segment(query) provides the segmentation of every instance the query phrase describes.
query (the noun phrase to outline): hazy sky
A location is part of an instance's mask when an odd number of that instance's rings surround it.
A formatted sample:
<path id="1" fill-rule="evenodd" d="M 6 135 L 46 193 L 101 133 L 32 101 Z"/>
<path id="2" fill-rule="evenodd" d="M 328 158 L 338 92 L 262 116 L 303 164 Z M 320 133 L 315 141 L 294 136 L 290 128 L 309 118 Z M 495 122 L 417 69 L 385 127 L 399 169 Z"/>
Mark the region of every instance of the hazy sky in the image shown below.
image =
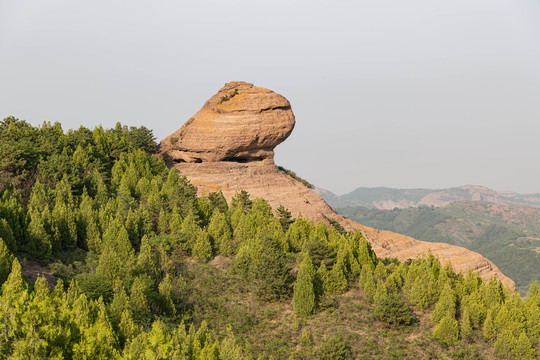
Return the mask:
<path id="1" fill-rule="evenodd" d="M 536 0 L 391 0 L 332 0 L 122 1 L 0 0 L 0 117 L 12 115 L 36 125 L 45 121 L 60 121 L 65 129 L 101 124 L 111 128 L 118 120 L 125 124 L 151 127 L 159 140 L 175 130 L 200 109 L 204 102 L 229 80 L 244 80 L 279 92 L 290 100 L 298 124 L 289 139 L 276 149 L 276 163 L 293 170 L 316 185 L 341 194 L 362 186 L 421 187 L 438 188 L 478 183 L 498 190 L 540 193 L 540 1 Z"/>

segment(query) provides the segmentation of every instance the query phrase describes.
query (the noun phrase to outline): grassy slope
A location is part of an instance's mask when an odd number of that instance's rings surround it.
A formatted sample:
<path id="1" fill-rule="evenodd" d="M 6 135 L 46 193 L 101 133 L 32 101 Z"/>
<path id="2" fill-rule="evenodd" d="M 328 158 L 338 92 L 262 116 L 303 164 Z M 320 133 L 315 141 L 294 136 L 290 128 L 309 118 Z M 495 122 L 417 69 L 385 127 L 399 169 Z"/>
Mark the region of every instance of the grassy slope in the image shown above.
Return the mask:
<path id="1" fill-rule="evenodd" d="M 349 347 L 353 359 L 417 359 L 440 358 L 491 358 L 491 347 L 478 347 L 481 343 L 442 349 L 431 336 L 433 327 L 428 313 L 417 312 L 415 322 L 412 326 L 393 328 L 372 318 L 372 305 L 363 300 L 360 290 L 354 287 L 344 294 L 334 296 L 325 301 L 326 308 L 318 310 L 316 314 L 308 318 L 299 320 L 293 314 L 292 299 L 284 302 L 272 303 L 261 303 L 249 291 L 249 285 L 239 277 L 229 274 L 229 259 L 219 257 L 206 264 L 200 264 L 189 261 L 185 263 L 184 274 L 189 285 L 189 298 L 188 302 L 195 324 L 205 320 L 212 329 L 223 335 L 228 325 L 232 327 L 242 346 L 249 350 L 256 359 L 260 354 L 271 355 L 276 359 L 287 359 L 292 354 L 301 359 L 318 359 L 317 352 L 324 340 L 331 336 L 339 335 Z M 313 345 L 303 347 L 300 340 L 304 330 L 309 334 Z"/>
<path id="2" fill-rule="evenodd" d="M 408 235 L 420 240 L 434 242 L 444 242 L 461 246 L 478 252 L 492 261 L 508 276 L 514 280 L 519 291 L 523 294 L 527 291 L 529 283 L 540 279 L 540 255 L 536 250 L 540 245 L 540 210 L 527 208 L 502 206 L 480 202 L 458 202 L 444 207 L 436 208 L 425 207 L 394 210 L 380 210 L 361 207 L 350 207 L 338 209 L 341 214 L 357 222 L 380 229 L 392 231 Z"/>

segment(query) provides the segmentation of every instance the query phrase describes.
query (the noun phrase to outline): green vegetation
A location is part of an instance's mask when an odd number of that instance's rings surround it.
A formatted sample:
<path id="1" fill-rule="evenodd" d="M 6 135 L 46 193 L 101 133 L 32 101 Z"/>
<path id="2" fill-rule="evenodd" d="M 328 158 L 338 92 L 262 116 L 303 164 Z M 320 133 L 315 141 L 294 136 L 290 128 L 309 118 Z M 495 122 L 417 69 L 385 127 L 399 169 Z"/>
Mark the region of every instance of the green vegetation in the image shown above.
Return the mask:
<path id="1" fill-rule="evenodd" d="M 313 185 L 306 180 L 300 177 L 294 172 L 283 167 L 279 166 L 278 165 L 279 170 L 283 171 L 284 172 L 291 177 L 300 182 L 305 186 L 310 189 L 313 189 L 314 187 Z"/>
<path id="2" fill-rule="evenodd" d="M 486 283 L 476 274 L 455 274 L 450 267 L 442 267 L 437 258 L 430 254 L 404 263 L 391 259 L 378 259 L 360 232 L 345 232 L 300 218 L 292 220 L 284 207 L 276 217 L 265 199 L 251 199 L 246 191 L 236 194 L 229 206 L 220 192 L 197 198 L 195 188 L 175 171 L 166 168 L 161 158 L 154 156 L 155 145 L 151 132 L 137 141 L 129 140 L 142 131 L 119 125 L 112 130 L 82 128 L 64 133 L 59 125 L 36 127 L 9 117 L 0 124 L 2 143 L 0 206 L 0 359 L 35 357 L 43 358 L 214 359 L 347 359 L 395 358 L 406 359 L 442 357 L 466 359 L 491 358 L 533 358 L 540 342 L 540 287 L 534 282 L 525 301 L 494 279 Z M 53 277 L 30 279 L 30 265 L 45 272 L 52 269 Z"/>
<path id="3" fill-rule="evenodd" d="M 460 246 L 478 252 L 495 263 L 503 273 L 514 280 L 518 290 L 522 295 L 526 294 L 529 284 L 534 281 L 540 280 L 540 237 L 540 209 L 533 209 L 501 206 L 483 202 L 458 202 L 441 208 L 427 207 L 387 210 L 370 209 L 363 207 L 346 207 L 337 210 L 340 214 L 360 223 L 382 230 L 388 230 L 407 235 L 423 241 L 436 242 L 443 242 Z"/>
<path id="4" fill-rule="evenodd" d="M 171 137 L 170 139 L 170 143 L 173 144 L 177 143 L 179 139 L 178 137 Z"/>
<path id="5" fill-rule="evenodd" d="M 220 102 L 221 103 L 228 101 L 237 95 L 238 95 L 238 89 L 235 89 L 234 92 L 231 93 L 227 95 L 221 97 Z"/>

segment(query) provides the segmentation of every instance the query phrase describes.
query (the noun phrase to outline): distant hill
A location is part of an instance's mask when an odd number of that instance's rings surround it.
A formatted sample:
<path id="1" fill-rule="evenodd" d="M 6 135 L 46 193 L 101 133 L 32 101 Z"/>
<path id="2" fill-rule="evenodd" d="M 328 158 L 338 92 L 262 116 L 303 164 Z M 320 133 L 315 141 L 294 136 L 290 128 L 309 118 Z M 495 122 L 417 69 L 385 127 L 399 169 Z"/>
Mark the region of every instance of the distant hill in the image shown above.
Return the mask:
<path id="1" fill-rule="evenodd" d="M 390 210 L 396 208 L 402 209 L 411 207 L 428 206 L 440 207 L 459 201 L 485 201 L 501 205 L 512 206 L 540 207 L 540 194 L 521 194 L 513 192 L 499 192 L 482 186 L 470 185 L 446 189 L 398 189 L 383 187 L 369 188 L 365 187 L 361 187 L 349 193 L 339 196 L 327 190 L 318 189 L 318 192 L 332 207 L 337 208 L 348 206 L 362 206 L 370 208 Z"/>
<path id="2" fill-rule="evenodd" d="M 356 206 L 336 209 L 342 215 L 360 223 L 379 229 L 392 231 L 410 236 L 420 240 L 434 242 L 443 242 L 464 247 L 482 254 L 496 264 L 502 272 L 514 280 L 519 291 L 524 294 L 532 281 L 540 280 L 540 209 L 534 208 L 500 205 L 486 202 L 472 201 L 460 201 L 441 207 L 427 207 L 387 210 L 382 210 Z"/>

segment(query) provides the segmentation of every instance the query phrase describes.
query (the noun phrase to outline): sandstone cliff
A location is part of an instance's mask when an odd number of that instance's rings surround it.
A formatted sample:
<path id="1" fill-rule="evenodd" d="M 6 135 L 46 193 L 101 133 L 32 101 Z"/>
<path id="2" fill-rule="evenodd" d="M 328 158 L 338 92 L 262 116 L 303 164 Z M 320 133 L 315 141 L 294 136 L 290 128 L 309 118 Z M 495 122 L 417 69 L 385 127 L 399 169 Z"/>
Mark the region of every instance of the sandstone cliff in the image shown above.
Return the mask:
<path id="1" fill-rule="evenodd" d="M 174 166 L 196 186 L 200 195 L 221 190 L 229 202 L 238 191 L 245 190 L 254 198 L 259 197 L 267 199 L 274 210 L 282 204 L 296 217 L 300 215 L 315 221 L 335 220 L 347 230 L 360 230 L 368 240 L 379 257 L 395 257 L 402 261 L 430 251 L 438 256 L 443 264 L 450 262 L 456 271 L 466 272 L 470 267 L 486 279 L 495 276 L 510 288 L 515 288 L 514 282 L 503 274 L 495 265 L 479 254 L 463 248 L 447 244 L 422 242 L 407 236 L 386 231 L 381 231 L 356 223 L 337 214 L 317 193 L 278 169 L 273 160 L 273 149 L 288 137 L 294 127 L 295 121 L 289 102 L 282 96 L 266 89 L 242 82 L 232 82 L 227 84 L 205 104 L 203 108 L 174 133 L 163 140 L 160 145 L 160 151 L 170 166 Z"/>

